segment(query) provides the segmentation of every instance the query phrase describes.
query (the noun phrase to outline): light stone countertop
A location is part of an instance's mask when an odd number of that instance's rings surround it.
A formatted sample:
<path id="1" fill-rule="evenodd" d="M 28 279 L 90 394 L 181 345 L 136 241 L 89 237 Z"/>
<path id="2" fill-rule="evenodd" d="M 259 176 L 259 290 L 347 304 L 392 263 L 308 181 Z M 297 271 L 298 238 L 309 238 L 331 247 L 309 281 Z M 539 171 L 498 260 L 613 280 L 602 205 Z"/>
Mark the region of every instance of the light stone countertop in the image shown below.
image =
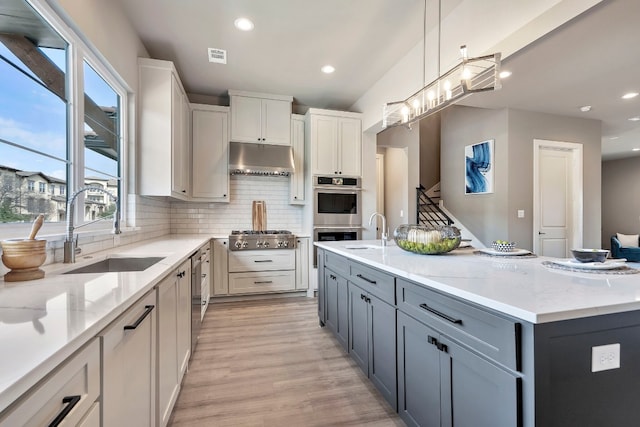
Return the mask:
<path id="1" fill-rule="evenodd" d="M 80 348 L 144 295 L 199 248 L 210 240 L 210 235 L 168 235 L 160 238 L 140 242 L 83 257 L 79 255 L 75 264 L 53 264 L 43 267 L 45 278 L 37 280 L 20 282 L 6 282 L 0 280 L 0 400 L 0 412 L 35 384 L 54 368 Z M 138 272 L 78 274 L 64 275 L 60 273 L 104 259 L 110 255 L 145 256 L 161 256 L 165 258 L 144 271 Z"/>
<path id="2" fill-rule="evenodd" d="M 346 249 L 353 245 L 365 245 L 380 246 L 380 240 L 364 241 L 315 242 L 317 246 L 400 277 L 532 323 L 541 323 L 636 310 L 640 310 L 640 274 L 619 275 L 564 271 L 546 268 L 541 262 L 552 258 L 539 257 L 535 258 L 490 257 L 473 254 L 474 249 L 458 249 L 443 255 L 419 255 L 404 251 L 391 242 L 386 248 Z M 629 267 L 640 268 L 639 263 L 627 263 Z"/>

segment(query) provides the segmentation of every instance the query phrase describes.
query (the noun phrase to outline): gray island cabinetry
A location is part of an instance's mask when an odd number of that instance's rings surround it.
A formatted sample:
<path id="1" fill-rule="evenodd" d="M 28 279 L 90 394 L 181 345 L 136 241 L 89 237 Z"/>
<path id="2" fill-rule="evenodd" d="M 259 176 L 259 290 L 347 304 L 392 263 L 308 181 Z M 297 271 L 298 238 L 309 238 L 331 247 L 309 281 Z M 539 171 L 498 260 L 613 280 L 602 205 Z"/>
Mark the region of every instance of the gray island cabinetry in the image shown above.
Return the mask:
<path id="1" fill-rule="evenodd" d="M 318 242 L 318 304 L 320 324 L 327 327 L 391 405 L 409 426 L 504 427 L 563 426 L 640 426 L 640 388 L 640 305 L 632 301 L 640 292 L 639 275 L 611 278 L 572 277 L 553 273 L 543 267 L 541 258 L 513 261 L 507 269 L 469 251 L 457 251 L 449 255 L 428 257 L 410 254 L 392 245 L 384 249 L 348 249 L 360 242 Z M 618 345 L 620 368 L 599 356 L 606 345 Z"/>

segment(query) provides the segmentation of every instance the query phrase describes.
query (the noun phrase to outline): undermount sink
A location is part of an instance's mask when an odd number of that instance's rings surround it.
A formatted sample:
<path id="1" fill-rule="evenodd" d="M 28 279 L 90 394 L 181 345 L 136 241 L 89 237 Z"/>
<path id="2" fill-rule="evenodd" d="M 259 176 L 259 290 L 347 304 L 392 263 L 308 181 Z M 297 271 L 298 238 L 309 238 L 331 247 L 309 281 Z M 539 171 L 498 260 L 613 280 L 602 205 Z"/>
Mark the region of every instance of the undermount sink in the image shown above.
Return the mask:
<path id="1" fill-rule="evenodd" d="M 100 273 L 115 272 L 134 272 L 146 270 L 148 268 L 165 258 L 163 257 L 113 257 L 65 272 L 64 274 Z"/>
<path id="2" fill-rule="evenodd" d="M 385 247 L 381 245 L 365 244 L 350 244 L 345 246 L 346 249 L 356 250 L 371 249 L 382 249 Z"/>

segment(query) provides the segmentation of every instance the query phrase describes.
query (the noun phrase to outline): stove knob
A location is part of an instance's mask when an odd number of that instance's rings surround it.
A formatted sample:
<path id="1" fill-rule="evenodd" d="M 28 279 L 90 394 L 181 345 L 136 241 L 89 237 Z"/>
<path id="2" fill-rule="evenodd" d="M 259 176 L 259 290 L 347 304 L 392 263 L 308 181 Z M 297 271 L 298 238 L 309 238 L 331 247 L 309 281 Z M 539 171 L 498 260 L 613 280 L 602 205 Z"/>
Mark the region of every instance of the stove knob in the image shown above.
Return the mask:
<path id="1" fill-rule="evenodd" d="M 289 243 L 288 241 L 284 241 L 283 243 L 285 248 L 288 248 L 289 244 Z"/>
<path id="2" fill-rule="evenodd" d="M 234 246 L 239 249 L 241 248 L 242 244 L 240 241 L 236 241 Z"/>
<path id="3" fill-rule="evenodd" d="M 242 244 L 242 248 L 247 248 L 248 246 L 248 242 L 244 241 Z"/>
<path id="4" fill-rule="evenodd" d="M 258 248 L 261 248 L 263 244 L 263 242 L 259 241 L 258 240 L 256 244 Z"/>
<path id="5" fill-rule="evenodd" d="M 268 242 L 265 242 L 263 243 L 265 248 L 268 248 L 270 246 Z"/>
<path id="6" fill-rule="evenodd" d="M 277 247 L 280 248 L 282 248 L 284 244 L 284 242 L 282 241 L 278 241 L 277 243 Z"/>

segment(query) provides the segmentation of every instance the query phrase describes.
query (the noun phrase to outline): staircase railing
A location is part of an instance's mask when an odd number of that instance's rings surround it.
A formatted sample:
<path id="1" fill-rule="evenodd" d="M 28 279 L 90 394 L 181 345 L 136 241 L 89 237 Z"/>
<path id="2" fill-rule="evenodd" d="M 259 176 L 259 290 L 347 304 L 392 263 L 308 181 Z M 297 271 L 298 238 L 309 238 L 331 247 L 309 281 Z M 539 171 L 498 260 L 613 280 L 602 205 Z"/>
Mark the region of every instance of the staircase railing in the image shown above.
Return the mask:
<path id="1" fill-rule="evenodd" d="M 416 190 L 417 210 L 416 208 L 417 216 L 416 220 L 417 224 L 446 225 L 452 225 L 453 221 L 439 206 L 440 197 L 435 195 L 435 197 L 427 195 L 424 186 L 420 185 Z"/>

